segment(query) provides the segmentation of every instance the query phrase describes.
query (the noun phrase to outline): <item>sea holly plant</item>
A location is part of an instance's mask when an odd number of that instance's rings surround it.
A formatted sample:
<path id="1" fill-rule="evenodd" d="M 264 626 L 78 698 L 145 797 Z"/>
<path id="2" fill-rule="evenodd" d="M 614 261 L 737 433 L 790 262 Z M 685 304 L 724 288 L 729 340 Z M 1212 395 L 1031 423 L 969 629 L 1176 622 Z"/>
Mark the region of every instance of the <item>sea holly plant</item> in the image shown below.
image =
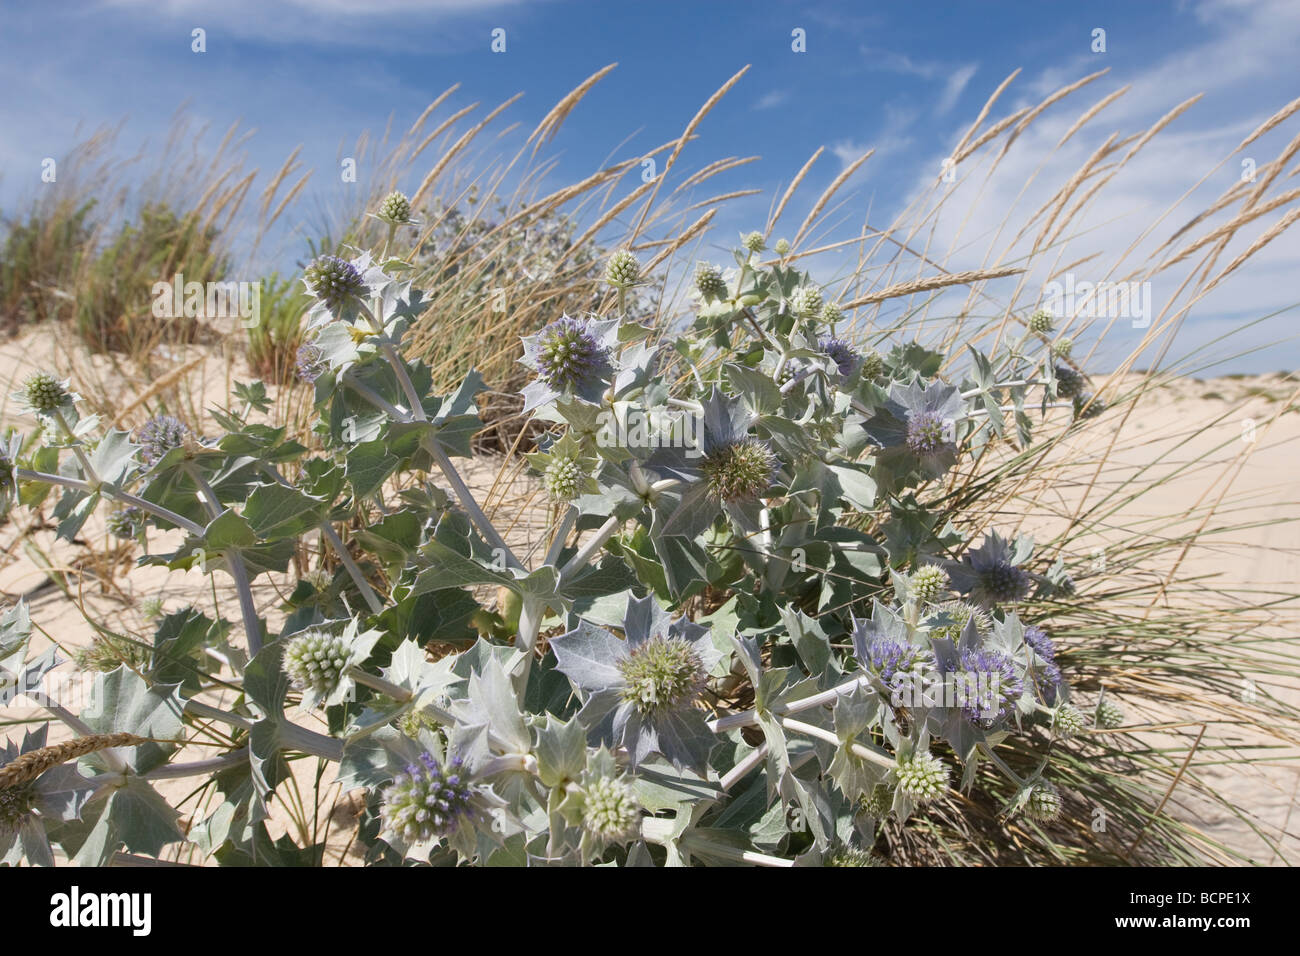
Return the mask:
<path id="1" fill-rule="evenodd" d="M 1050 764 L 1090 723 L 1070 700 L 1068 657 L 1051 639 L 1050 603 L 1075 594 L 1065 564 L 1024 537 L 964 534 L 942 491 L 953 470 L 1001 442 L 1028 444 L 1036 427 L 1074 428 L 1075 415 L 1047 417 L 1049 408 L 1099 409 L 1065 352 L 942 355 L 915 342 L 873 347 L 850 336 L 828 290 L 750 233 L 729 268 L 700 263 L 693 321 L 664 327 L 625 312 L 628 289 L 647 279 L 631 250 L 609 262 L 610 312 L 559 318 L 520 342 L 525 407 L 544 435 L 526 456 L 554 521 L 546 548 L 525 553 L 474 497 L 458 463 L 473 455 L 480 376 L 436 393 L 430 368 L 401 347 L 427 300 L 392 249 L 322 256 L 302 280 L 313 299 L 300 371 L 316 415 L 301 434 L 264 420 L 271 406 L 262 383 L 240 383 L 230 405 L 190 421 L 163 412 L 129 433 L 83 417 L 69 383 L 38 373 L 17 395 L 36 423 L 0 447 L 0 492 L 7 507 L 52 507 L 60 535 L 71 541 L 98 507 L 115 533 L 148 545 L 140 563 L 203 571 L 238 596 L 237 621 L 190 607 L 160 617 L 155 634 L 126 635 L 131 660 L 113 668 L 108 644 L 94 658 L 95 696 L 80 714 L 44 690 L 54 653 L 32 654 L 27 607 L 9 609 L 0 641 L 4 693 L 27 696 L 67 728 L 71 745 L 35 731 L 0 754 L 0 849 L 7 861 L 109 863 L 122 855 L 194 854 L 220 865 L 295 865 L 324 858 L 307 830 L 272 841 L 267 821 L 287 804 L 296 760 L 315 757 L 365 806 L 350 842 L 367 865 L 751 864 L 781 866 L 875 860 L 882 833 L 975 786 L 995 786 L 1008 827 L 1027 817 L 1044 827 L 1071 806 Z M 189 776 L 211 795 L 185 827 L 156 784 Z M 287 583 L 285 603 L 265 618 L 252 588 L 263 577 Z M 1042 759 L 1028 777 L 1003 756 L 1010 740 Z M 388 196 L 376 217 L 393 225 L 410 221 L 402 196 Z M 317 567 L 301 562 L 304 541 L 320 542 Z"/>

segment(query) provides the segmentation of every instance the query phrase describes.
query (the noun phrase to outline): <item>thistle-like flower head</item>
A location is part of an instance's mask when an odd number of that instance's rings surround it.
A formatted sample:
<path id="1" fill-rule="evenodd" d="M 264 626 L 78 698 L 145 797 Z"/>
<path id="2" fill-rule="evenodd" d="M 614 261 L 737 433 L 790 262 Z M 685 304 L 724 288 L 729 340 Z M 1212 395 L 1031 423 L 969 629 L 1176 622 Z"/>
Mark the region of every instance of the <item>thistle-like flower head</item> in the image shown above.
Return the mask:
<path id="1" fill-rule="evenodd" d="M 826 302 L 823 306 L 820 317 L 822 321 L 833 326 L 844 318 L 841 310 L 832 303 Z"/>
<path id="2" fill-rule="evenodd" d="M 112 511 L 108 516 L 106 523 L 108 531 L 116 537 L 127 539 L 135 538 L 143 522 L 143 512 L 139 507 L 131 505 Z"/>
<path id="3" fill-rule="evenodd" d="M 332 311 L 338 311 L 344 304 L 360 296 L 365 286 L 361 271 L 351 262 L 338 256 L 326 255 L 316 259 L 305 269 L 304 280 L 310 293 L 321 301 Z"/>
<path id="4" fill-rule="evenodd" d="M 658 634 L 631 649 L 618 665 L 624 680 L 623 697 L 645 715 L 652 715 L 680 710 L 691 705 L 699 696 L 706 676 L 701 658 L 694 644 L 682 637 Z"/>
<path id="5" fill-rule="evenodd" d="M 787 256 L 791 249 L 790 243 L 786 239 L 782 238 L 777 240 L 774 246 L 774 251 L 781 257 Z"/>
<path id="6" fill-rule="evenodd" d="M 576 459 L 565 457 L 553 458 L 543 475 L 544 486 L 552 499 L 558 501 L 571 501 L 578 496 L 581 480 L 584 476 Z"/>
<path id="7" fill-rule="evenodd" d="M 932 636 L 941 639 L 948 639 L 956 643 L 959 639 L 968 621 L 974 619 L 977 635 L 984 636 L 991 632 L 993 625 L 992 617 L 983 609 L 964 601 L 946 601 L 934 607 L 932 613 L 936 616 L 943 616 L 950 619 L 951 623 L 935 623 L 931 629 Z"/>
<path id="8" fill-rule="evenodd" d="M 393 191 L 381 203 L 378 216 L 385 221 L 396 224 L 404 224 L 410 221 L 411 206 L 408 197 L 400 191 Z"/>
<path id="9" fill-rule="evenodd" d="M 673 620 L 652 596 L 630 600 L 623 624 L 623 639 L 582 619 L 575 629 L 551 639 L 559 670 L 577 686 L 585 701 L 579 718 L 603 744 L 626 748 L 633 767 L 658 752 L 678 766 L 701 767 L 716 741 L 697 705 L 706 677 L 721 655 L 704 627 L 684 619 Z"/>
<path id="10" fill-rule="evenodd" d="M 1009 656 L 991 648 L 968 648 L 961 652 L 957 677 L 959 688 L 964 698 L 962 710 L 969 721 L 982 726 L 990 726 L 1009 713 L 1023 693 L 1024 686 L 1013 661 Z"/>
<path id="11" fill-rule="evenodd" d="M 948 563 L 948 571 L 955 588 L 985 608 L 1025 600 L 1033 584 L 1033 577 L 1017 565 L 1021 558 L 1022 542 L 1019 538 L 1015 547 L 995 532 L 987 535 L 981 547 L 967 551 L 961 561 Z"/>
<path id="12" fill-rule="evenodd" d="M 879 378 L 884 372 L 884 363 L 883 356 L 877 351 L 873 349 L 867 351 L 862 358 L 862 377 L 868 381 L 873 381 Z"/>
<path id="13" fill-rule="evenodd" d="M 824 337 L 819 340 L 818 347 L 834 361 L 840 374 L 844 376 L 851 375 L 863 360 L 857 351 L 845 340 L 833 337 Z"/>
<path id="14" fill-rule="evenodd" d="M 32 410 L 38 413 L 46 413 L 54 411 L 68 404 L 71 397 L 66 383 L 45 372 L 36 372 L 25 380 L 21 396 Z"/>
<path id="15" fill-rule="evenodd" d="M 889 815 L 892 809 L 893 799 L 893 792 L 887 784 L 876 784 L 863 797 L 861 803 L 863 812 L 879 820 Z"/>
<path id="16" fill-rule="evenodd" d="M 816 316 L 821 312 L 824 302 L 821 290 L 814 285 L 803 285 L 796 288 L 791 294 L 789 301 L 790 310 L 797 318 L 810 318 Z"/>
<path id="17" fill-rule="evenodd" d="M 151 466 L 163 458 L 172 450 L 183 446 L 191 430 L 177 418 L 167 415 L 159 415 L 148 420 L 137 432 L 136 441 L 140 446 L 139 457 L 145 465 Z"/>
<path id="18" fill-rule="evenodd" d="M 626 842 L 639 834 L 641 815 L 641 808 L 626 780 L 617 776 L 600 776 L 590 781 L 584 789 L 583 826 L 601 845 Z"/>
<path id="19" fill-rule="evenodd" d="M 524 338 L 525 354 L 522 361 L 538 373 L 539 380 L 525 389 L 526 411 L 558 396 L 575 396 L 588 402 L 596 402 L 609 385 L 614 373 L 613 348 L 616 343 L 618 321 L 574 318 L 563 316 L 534 335 Z"/>
<path id="20" fill-rule="evenodd" d="M 900 470 L 920 469 L 927 477 L 941 477 L 956 461 L 957 424 L 966 416 L 966 406 L 957 387 L 936 380 L 924 386 L 915 382 L 905 386 L 897 384 L 891 386 L 888 401 L 866 425 L 868 435 L 882 447 L 881 460 Z"/>
<path id="21" fill-rule="evenodd" d="M 20 831 L 36 805 L 36 793 L 32 784 L 0 789 L 0 840 L 7 840 L 12 838 Z"/>
<path id="22" fill-rule="evenodd" d="M 380 814 L 384 830 L 397 836 L 408 845 L 420 844 L 450 836 L 462 825 L 473 820 L 476 811 L 472 802 L 474 790 L 461 758 L 453 757 L 443 765 L 425 752 L 393 780 L 392 784 L 383 791 Z"/>
<path id="23" fill-rule="evenodd" d="M 323 374 L 327 367 L 323 357 L 323 352 L 318 346 L 308 343 L 299 347 L 296 354 L 295 370 L 299 378 L 308 384 L 313 383 Z"/>
<path id="24" fill-rule="evenodd" d="M 1023 808 L 1025 815 L 1036 822 L 1050 822 L 1059 816 L 1061 809 L 1061 797 L 1058 789 L 1052 782 L 1041 780 L 1031 787 Z"/>
<path id="25" fill-rule="evenodd" d="M 1046 335 L 1052 332 L 1054 328 L 1054 318 L 1052 314 L 1044 309 L 1039 309 L 1032 314 L 1028 321 L 1028 327 L 1031 332 L 1041 335 Z"/>
<path id="26" fill-rule="evenodd" d="M 640 279 L 640 263 L 634 254 L 627 250 L 618 250 L 610 255 L 606 265 L 605 278 L 608 283 L 616 288 L 626 289 L 638 283 Z"/>
<path id="27" fill-rule="evenodd" d="M 721 271 L 717 266 L 701 261 L 697 265 L 694 275 L 695 285 L 700 296 L 705 302 L 709 302 L 726 299 L 728 292 L 728 288 Z"/>
<path id="28" fill-rule="evenodd" d="M 1067 739 L 1078 735 L 1087 729 L 1087 719 L 1084 714 L 1072 705 L 1064 702 L 1059 706 L 1054 715 L 1053 730 L 1061 737 Z"/>
<path id="29" fill-rule="evenodd" d="M 911 576 L 910 585 L 910 593 L 914 599 L 923 604 L 930 604 L 949 587 L 948 574 L 940 567 L 936 565 L 927 565 L 920 568 Z"/>
<path id="30" fill-rule="evenodd" d="M 1073 402 L 1075 417 L 1081 419 L 1090 419 L 1101 415 L 1106 409 L 1105 403 L 1091 394 L 1081 394 L 1074 397 Z"/>
<path id="31" fill-rule="evenodd" d="M 899 760 L 893 771 L 898 789 L 915 803 L 924 803 L 938 798 L 946 791 L 949 780 L 949 769 L 943 762 L 928 751 L 921 751 Z"/>
<path id="32" fill-rule="evenodd" d="M 950 426 L 936 411 L 921 411 L 908 417 L 906 444 L 915 455 L 920 456 L 932 455 L 951 444 L 947 436 Z"/>
<path id="33" fill-rule="evenodd" d="M 1063 398 L 1075 398 L 1083 392 L 1084 386 L 1083 376 L 1069 366 L 1057 364 L 1054 369 L 1057 385 L 1057 394 Z"/>
<path id="34" fill-rule="evenodd" d="M 745 248 L 750 252 L 756 254 L 763 251 L 765 247 L 765 241 L 762 233 L 756 231 L 752 231 L 742 237 L 742 241 Z"/>
<path id="35" fill-rule="evenodd" d="M 286 645 L 284 655 L 284 670 L 297 688 L 304 690 L 311 690 L 322 696 L 327 696 L 336 689 L 350 660 L 351 654 L 349 646 L 343 638 L 323 631 L 309 630 L 291 639 Z"/>
<path id="36" fill-rule="evenodd" d="M 1108 697 L 1098 703 L 1094 716 L 1095 724 L 1104 729 L 1115 729 L 1123 725 L 1125 721 L 1125 714 L 1121 707 Z"/>
<path id="37" fill-rule="evenodd" d="M 824 866 L 831 867 L 876 867 L 882 865 L 880 858 L 868 850 L 850 846 L 841 846 L 825 857 Z"/>
<path id="38" fill-rule="evenodd" d="M 1071 337 L 1062 337 L 1055 342 L 1052 347 L 1052 353 L 1056 356 L 1063 359 L 1068 359 L 1073 350 L 1074 342 Z"/>
<path id="39" fill-rule="evenodd" d="M 751 437 L 744 437 L 715 449 L 705 455 L 702 468 L 711 495 L 723 502 L 751 501 L 760 497 L 770 489 L 779 467 L 776 456 L 765 442 Z"/>

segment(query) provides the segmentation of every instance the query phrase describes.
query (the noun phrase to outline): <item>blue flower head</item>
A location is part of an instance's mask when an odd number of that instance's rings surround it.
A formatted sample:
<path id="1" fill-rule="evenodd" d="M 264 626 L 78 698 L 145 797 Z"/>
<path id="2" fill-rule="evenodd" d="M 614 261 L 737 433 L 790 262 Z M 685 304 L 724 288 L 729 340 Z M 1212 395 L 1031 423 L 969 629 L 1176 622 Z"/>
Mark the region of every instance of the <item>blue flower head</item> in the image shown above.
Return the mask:
<path id="1" fill-rule="evenodd" d="M 981 726 L 990 727 L 1010 712 L 1023 694 L 1024 686 L 1013 661 L 1009 656 L 993 649 L 968 647 L 961 652 L 956 676 L 963 711 L 968 720 Z"/>
<path id="2" fill-rule="evenodd" d="M 579 715 L 592 743 L 626 748 L 633 767 L 657 752 L 679 767 L 702 769 L 717 738 L 710 732 L 698 705 L 707 675 L 720 657 L 707 628 L 684 619 L 673 620 L 651 596 L 629 600 L 621 638 L 582 619 L 576 628 L 551 640 L 559 669 L 576 685 L 585 701 Z"/>
<path id="3" fill-rule="evenodd" d="M 966 416 L 966 406 L 956 386 L 936 381 L 924 386 L 915 382 L 905 386 L 896 384 L 891 387 L 888 400 L 865 425 L 868 435 L 881 449 L 877 458 L 881 465 L 901 474 L 915 469 L 932 478 L 942 477 L 955 463 L 957 454 L 956 435 L 957 423 Z"/>
<path id="4" fill-rule="evenodd" d="M 858 352 L 845 340 L 828 336 L 820 339 L 818 348 L 833 360 L 842 376 L 849 376 L 855 371 L 861 362 L 861 358 Z"/>
<path id="5" fill-rule="evenodd" d="M 525 412 L 562 396 L 573 397 L 596 404 L 612 381 L 616 368 L 614 355 L 617 344 L 618 320 L 581 319 L 564 316 L 533 335 L 523 338 L 525 353 L 522 362 L 537 372 L 538 379 L 524 388 Z"/>
<path id="6" fill-rule="evenodd" d="M 1035 579 L 1018 565 L 1018 551 L 995 531 L 986 536 L 983 546 L 967 552 L 960 562 L 949 562 L 946 566 L 954 587 L 980 605 L 987 607 L 1023 601 L 1028 595 Z"/>

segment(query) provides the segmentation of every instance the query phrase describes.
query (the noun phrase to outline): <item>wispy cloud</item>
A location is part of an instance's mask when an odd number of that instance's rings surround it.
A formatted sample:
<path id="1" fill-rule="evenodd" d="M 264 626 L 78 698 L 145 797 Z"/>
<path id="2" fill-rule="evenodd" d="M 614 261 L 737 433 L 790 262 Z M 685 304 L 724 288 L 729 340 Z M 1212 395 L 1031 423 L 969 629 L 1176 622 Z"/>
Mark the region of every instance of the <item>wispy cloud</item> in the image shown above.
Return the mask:
<path id="1" fill-rule="evenodd" d="M 958 68 L 950 74 L 934 111 L 936 116 L 942 116 L 950 111 L 966 88 L 969 82 L 978 69 L 978 64 L 969 64 Z"/>
<path id="2" fill-rule="evenodd" d="M 774 90 L 763 95 L 755 104 L 753 110 L 765 110 L 777 107 L 789 101 L 791 95 L 789 90 Z"/>

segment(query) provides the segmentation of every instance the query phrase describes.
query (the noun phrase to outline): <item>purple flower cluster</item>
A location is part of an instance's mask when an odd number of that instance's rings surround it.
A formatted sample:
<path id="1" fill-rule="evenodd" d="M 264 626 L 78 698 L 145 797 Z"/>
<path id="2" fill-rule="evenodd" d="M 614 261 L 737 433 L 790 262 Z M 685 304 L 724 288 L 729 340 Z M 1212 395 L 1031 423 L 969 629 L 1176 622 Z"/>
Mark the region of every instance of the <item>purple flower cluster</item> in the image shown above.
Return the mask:
<path id="1" fill-rule="evenodd" d="M 444 769 L 428 752 L 420 755 L 417 763 L 410 764 L 385 792 L 381 815 L 387 828 L 400 836 L 409 844 L 423 843 L 435 838 L 448 836 L 473 813 L 471 798 L 473 793 L 460 757 L 453 757 Z"/>
<path id="2" fill-rule="evenodd" d="M 866 645 L 866 660 L 862 662 L 866 668 L 876 673 L 887 686 L 891 685 L 896 675 L 903 674 L 920 674 L 934 666 L 935 660 L 931 651 L 909 642 L 878 633 Z"/>
<path id="3" fill-rule="evenodd" d="M 303 344 L 296 352 L 296 371 L 299 378 L 308 383 L 314 383 L 325 371 L 326 366 L 323 360 L 323 351 L 318 347 L 311 344 Z"/>
<path id="4" fill-rule="evenodd" d="M 158 415 L 146 422 L 137 433 L 136 440 L 141 445 L 140 458 L 147 465 L 153 465 L 173 449 L 181 446 L 191 430 L 177 418 L 167 415 Z"/>
<path id="5" fill-rule="evenodd" d="M 1024 687 L 1011 658 L 995 650 L 970 648 L 961 653 L 957 677 L 959 689 L 965 694 L 963 710 L 968 720 L 982 726 L 990 726 L 1010 712 L 1015 703 L 1023 695 Z"/>
<path id="6" fill-rule="evenodd" d="M 1037 669 L 1041 679 L 1040 695 L 1054 697 L 1056 688 L 1062 683 L 1061 671 L 1055 660 L 1056 650 L 1054 643 L 1050 637 L 1043 629 L 1036 626 L 1028 626 L 1024 632 L 1024 639 L 1027 646 L 1032 650 L 1042 663 Z"/>
<path id="7" fill-rule="evenodd" d="M 336 256 L 322 256 L 313 261 L 305 271 L 305 281 L 311 293 L 323 302 L 333 311 L 337 311 L 342 304 L 360 294 L 364 288 L 364 280 L 359 270 L 351 262 Z"/>
<path id="8" fill-rule="evenodd" d="M 834 361 L 841 375 L 850 375 L 858 365 L 860 357 L 847 341 L 833 337 L 824 337 L 819 340 L 819 348 Z"/>
<path id="9" fill-rule="evenodd" d="M 580 392 L 606 380 L 612 372 L 609 349 L 589 330 L 587 323 L 581 320 L 565 317 L 544 328 L 538 335 L 536 361 L 540 375 L 547 385 L 559 392 L 574 391 Z"/>
<path id="10" fill-rule="evenodd" d="M 946 440 L 944 419 L 935 411 L 921 411 L 908 416 L 907 423 L 906 444 L 915 455 L 927 455 L 935 453 L 951 443 Z"/>

